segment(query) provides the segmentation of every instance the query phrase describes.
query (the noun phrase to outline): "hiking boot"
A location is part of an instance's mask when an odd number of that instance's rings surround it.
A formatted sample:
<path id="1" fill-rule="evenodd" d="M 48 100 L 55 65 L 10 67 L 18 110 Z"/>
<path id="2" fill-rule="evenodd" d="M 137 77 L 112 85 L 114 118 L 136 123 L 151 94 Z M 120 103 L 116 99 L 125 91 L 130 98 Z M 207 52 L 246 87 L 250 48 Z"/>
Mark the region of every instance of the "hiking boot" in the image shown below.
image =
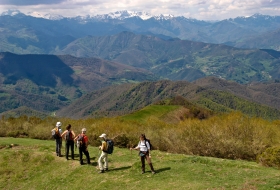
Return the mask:
<path id="1" fill-rule="evenodd" d="M 108 168 L 105 168 L 105 171 L 108 171 Z"/>
<path id="2" fill-rule="evenodd" d="M 97 173 L 105 173 L 104 170 L 101 170 Z"/>
<path id="3" fill-rule="evenodd" d="M 145 164 L 143 167 L 143 164 L 141 170 L 142 168 L 142 174 L 146 173 L 145 172 Z"/>

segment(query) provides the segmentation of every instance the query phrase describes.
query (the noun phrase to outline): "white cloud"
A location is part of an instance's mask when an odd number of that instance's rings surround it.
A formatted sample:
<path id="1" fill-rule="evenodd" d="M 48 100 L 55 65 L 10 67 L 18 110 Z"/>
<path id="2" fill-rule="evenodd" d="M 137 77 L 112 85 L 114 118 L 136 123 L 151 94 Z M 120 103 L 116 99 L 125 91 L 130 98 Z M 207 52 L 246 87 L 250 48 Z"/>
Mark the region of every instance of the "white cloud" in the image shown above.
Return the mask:
<path id="1" fill-rule="evenodd" d="M 275 15 L 279 15 L 280 4 L 280 0 L 187 0 L 156 0 L 152 1 L 144 0 L 139 1 L 133 0 L 120 0 L 116 1 L 110 0 L 0 0 L 0 13 L 8 10 L 9 9 L 17 9 L 24 13 L 31 12 L 37 12 L 41 14 L 58 14 L 69 17 L 81 15 L 81 16 L 88 15 L 104 14 L 121 10 L 136 11 L 142 11 L 150 13 L 154 15 L 163 14 L 172 14 L 176 16 L 184 16 L 204 20 L 218 20 L 240 16 L 245 16 L 252 15 L 256 13 Z"/>

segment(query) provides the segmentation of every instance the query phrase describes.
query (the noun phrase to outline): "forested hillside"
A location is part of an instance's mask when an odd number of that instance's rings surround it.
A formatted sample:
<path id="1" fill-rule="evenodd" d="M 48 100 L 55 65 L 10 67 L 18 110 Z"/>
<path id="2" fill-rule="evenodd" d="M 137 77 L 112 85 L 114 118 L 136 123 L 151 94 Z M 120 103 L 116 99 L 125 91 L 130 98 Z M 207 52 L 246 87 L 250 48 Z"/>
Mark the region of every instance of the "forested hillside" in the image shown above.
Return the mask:
<path id="1" fill-rule="evenodd" d="M 127 114 L 145 107 L 152 104 L 159 104 L 159 102 L 174 98 L 180 96 L 198 107 L 202 107 L 208 110 L 214 111 L 217 113 L 236 111 L 240 111 L 250 116 L 255 116 L 270 119 L 277 119 L 280 115 L 278 104 L 268 106 L 271 96 L 266 89 L 250 89 L 245 85 L 241 85 L 237 83 L 227 82 L 228 81 L 209 77 L 211 78 L 204 79 L 204 85 L 199 85 L 185 81 L 168 81 L 168 80 L 152 82 L 145 82 L 134 84 L 127 84 L 108 87 L 100 90 L 94 91 L 83 96 L 68 106 L 63 108 L 57 112 L 57 116 L 78 118 L 88 117 L 113 116 Z M 224 87 L 216 88 L 211 87 L 211 85 L 216 86 L 220 85 L 220 84 L 224 83 Z M 278 95 L 273 97 L 278 100 Z M 171 104 L 174 105 L 182 105 L 180 104 Z"/>

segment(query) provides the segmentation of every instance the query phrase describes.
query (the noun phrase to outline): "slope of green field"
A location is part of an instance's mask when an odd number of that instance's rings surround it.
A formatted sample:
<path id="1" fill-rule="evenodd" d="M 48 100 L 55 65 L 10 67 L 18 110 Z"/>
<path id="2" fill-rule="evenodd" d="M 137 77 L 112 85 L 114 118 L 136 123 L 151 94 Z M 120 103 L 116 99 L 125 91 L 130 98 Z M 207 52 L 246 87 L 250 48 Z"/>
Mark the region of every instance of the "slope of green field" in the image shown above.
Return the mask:
<path id="1" fill-rule="evenodd" d="M 157 151 L 152 151 L 152 157 L 155 169 L 157 173 L 153 176 L 148 167 L 145 174 L 140 174 L 140 162 L 136 151 L 131 152 L 127 149 L 122 149 L 116 148 L 113 154 L 109 156 L 109 171 L 103 174 L 97 174 L 97 160 L 99 153 L 97 147 L 89 147 L 91 161 L 91 165 L 79 165 L 77 150 L 75 152 L 75 160 L 68 161 L 63 157 L 56 157 L 54 152 L 55 146 L 54 141 L 49 141 L 18 138 L 0 138 L 0 188 L 5 189 L 104 189 L 164 189 L 168 190 L 173 189 L 192 189 L 196 190 L 203 189 L 280 189 L 280 171 L 276 169 L 264 167 L 253 162 L 202 157 L 179 154 L 173 154 Z"/>

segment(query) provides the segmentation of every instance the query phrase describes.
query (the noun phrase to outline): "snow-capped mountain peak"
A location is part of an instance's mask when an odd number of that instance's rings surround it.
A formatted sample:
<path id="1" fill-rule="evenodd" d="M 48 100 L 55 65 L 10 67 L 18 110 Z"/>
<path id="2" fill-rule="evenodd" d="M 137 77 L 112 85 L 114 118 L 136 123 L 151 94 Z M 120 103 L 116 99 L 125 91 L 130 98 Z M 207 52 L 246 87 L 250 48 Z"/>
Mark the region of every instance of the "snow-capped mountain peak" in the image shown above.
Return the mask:
<path id="1" fill-rule="evenodd" d="M 64 18 L 64 17 L 60 15 L 48 14 L 43 15 L 37 12 L 30 12 L 26 14 L 26 15 L 34 17 L 47 19 L 52 20 L 60 20 Z"/>
<path id="2" fill-rule="evenodd" d="M 100 14 L 92 16 L 88 15 L 84 16 L 80 16 L 74 17 L 77 19 L 83 22 L 87 22 L 88 19 L 114 19 L 123 20 L 128 18 L 137 17 L 138 17 L 143 20 L 147 20 L 151 18 L 153 18 L 157 20 L 167 20 L 173 18 L 174 16 L 169 14 L 151 15 L 152 14 L 146 12 L 142 12 L 130 11 L 125 10 L 123 11 L 119 11 L 113 12 L 106 14 Z M 60 15 L 48 14 L 43 14 L 39 12 L 29 12 L 24 15 L 35 17 L 38 18 L 42 18 L 52 20 L 60 20 L 66 17 L 64 17 Z M 24 14 L 17 10 L 9 10 L 7 11 L 2 13 L 1 16 L 7 15 L 14 16 L 18 14 Z"/>
<path id="3" fill-rule="evenodd" d="M 107 14 L 92 16 L 92 18 L 107 19 L 117 19 L 121 20 L 133 17 L 138 17 L 142 19 L 142 20 L 146 20 L 152 18 L 152 17 L 158 20 L 161 19 L 169 19 L 175 16 L 168 14 L 164 15 L 164 14 L 154 16 L 146 12 L 142 12 L 130 11 L 125 10 L 123 11 L 119 11 Z"/>
<path id="4" fill-rule="evenodd" d="M 41 14 L 37 12 L 28 12 L 26 15 L 39 18 L 43 18 L 45 17 Z"/>
<path id="5" fill-rule="evenodd" d="M 92 18 L 105 19 L 117 19 L 121 20 L 133 17 L 139 17 L 144 20 L 151 18 L 152 16 L 147 13 L 143 12 L 128 11 L 124 10 L 126 11 L 119 11 L 113 12 L 106 14 L 101 14 L 103 15 L 97 14 L 99 15 L 92 16 Z"/>
<path id="6" fill-rule="evenodd" d="M 60 20 L 64 18 L 63 16 L 54 14 L 45 14 L 44 17 L 45 19 L 54 20 Z"/>
<path id="7" fill-rule="evenodd" d="M 18 10 L 9 10 L 4 12 L 0 15 L 2 16 L 9 15 L 10 16 L 14 16 L 18 14 L 23 14 Z"/>
<path id="8" fill-rule="evenodd" d="M 26 14 L 23 15 L 25 15 L 34 17 L 47 19 L 52 20 L 59 20 L 64 18 L 63 16 L 59 15 L 50 14 L 46 14 L 44 15 L 38 12 L 29 12 Z M 1 14 L 0 16 L 4 16 L 6 15 L 13 16 L 21 14 L 23 14 L 23 13 L 18 10 L 11 10 L 13 9 L 6 11 Z"/>

